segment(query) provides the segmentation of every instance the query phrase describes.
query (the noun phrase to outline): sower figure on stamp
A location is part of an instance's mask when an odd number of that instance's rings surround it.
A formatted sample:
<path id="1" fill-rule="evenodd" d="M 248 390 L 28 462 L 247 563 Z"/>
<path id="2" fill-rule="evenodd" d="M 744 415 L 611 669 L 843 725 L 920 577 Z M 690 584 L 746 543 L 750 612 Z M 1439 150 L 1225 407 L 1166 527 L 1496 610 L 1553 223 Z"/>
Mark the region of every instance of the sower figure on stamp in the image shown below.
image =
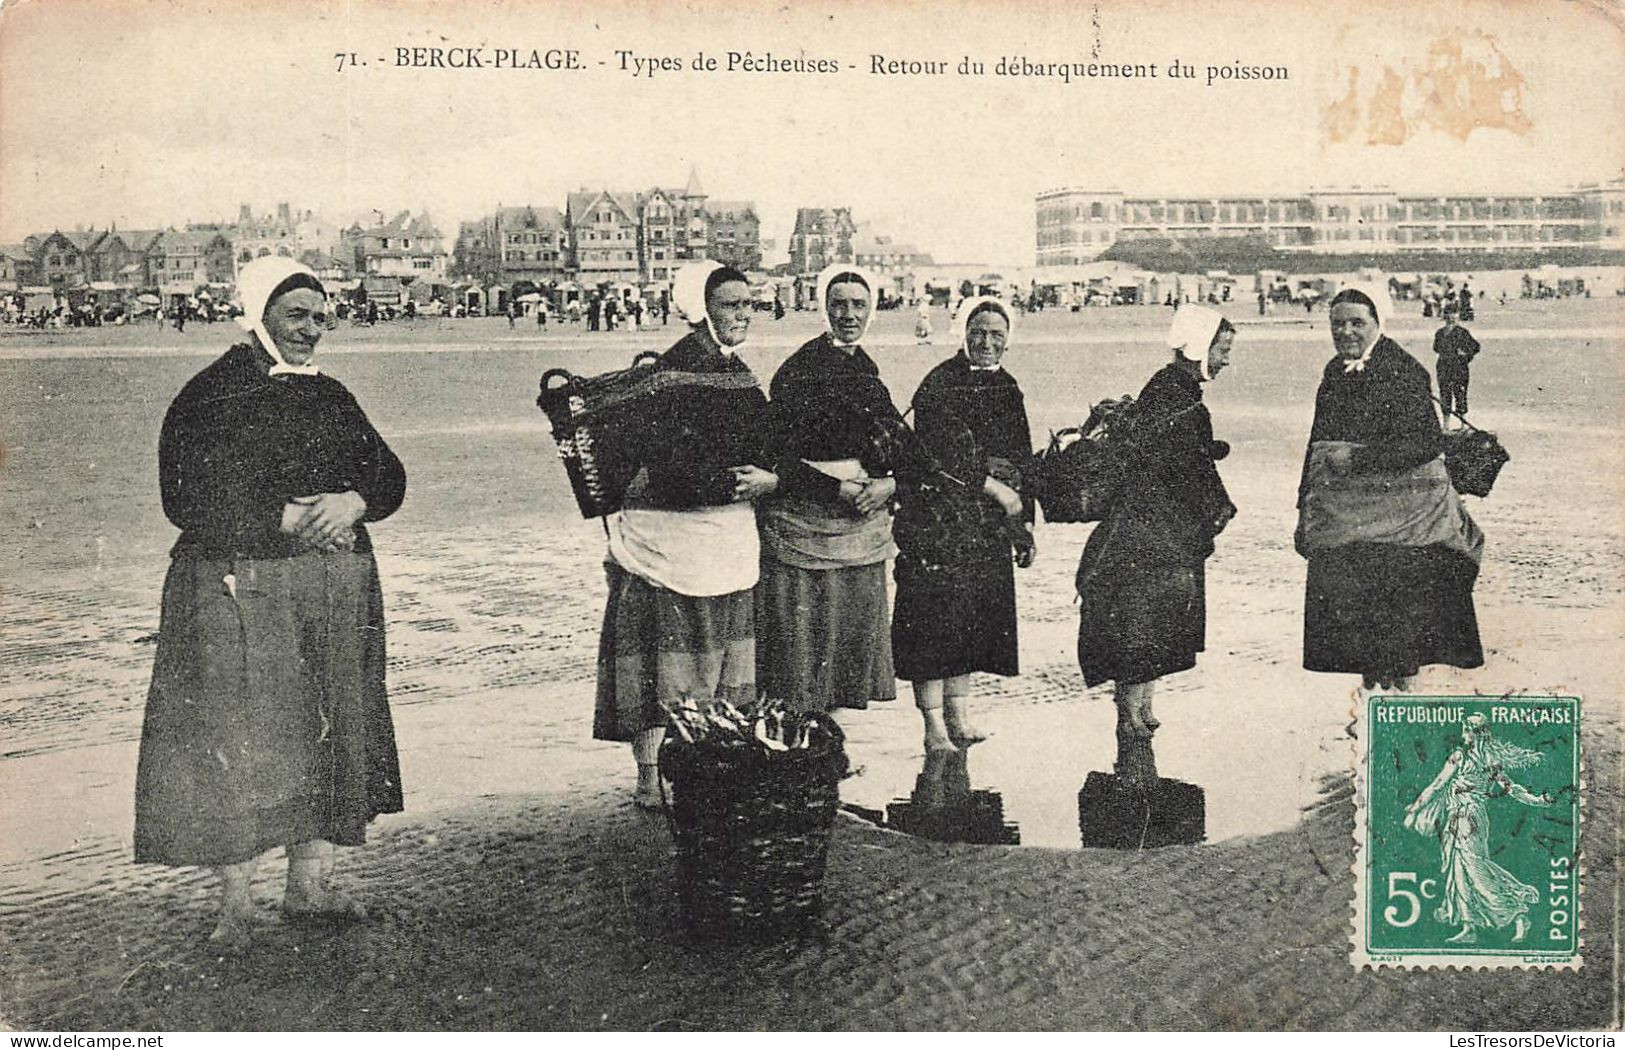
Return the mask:
<path id="1" fill-rule="evenodd" d="M 1441 901 L 1435 911 L 1436 920 L 1461 927 L 1450 943 L 1475 943 L 1478 929 L 1514 926 L 1512 942 L 1524 942 L 1530 930 L 1528 913 L 1540 894 L 1491 859 L 1488 799 L 1503 795 L 1530 807 L 1550 807 L 1555 800 L 1548 794 L 1535 795 L 1509 777 L 1506 771 L 1528 768 L 1541 762 L 1541 753 L 1494 738 L 1485 717 L 1475 713 L 1464 720 L 1461 746 L 1451 754 L 1440 773 L 1405 811 L 1404 826 L 1425 835 L 1438 835 L 1442 852 L 1441 867 L 1445 882 Z"/>
<path id="2" fill-rule="evenodd" d="M 1434 335 L 1433 350 L 1437 357 L 1436 370 L 1440 399 L 1444 414 L 1444 425 L 1448 428 L 1456 426 L 1456 417 L 1465 417 L 1468 412 L 1468 390 L 1470 375 L 1470 364 L 1481 348 L 1479 343 L 1464 326 L 1458 323 L 1458 312 L 1455 307 L 1447 306 L 1444 313 L 1444 324 Z"/>

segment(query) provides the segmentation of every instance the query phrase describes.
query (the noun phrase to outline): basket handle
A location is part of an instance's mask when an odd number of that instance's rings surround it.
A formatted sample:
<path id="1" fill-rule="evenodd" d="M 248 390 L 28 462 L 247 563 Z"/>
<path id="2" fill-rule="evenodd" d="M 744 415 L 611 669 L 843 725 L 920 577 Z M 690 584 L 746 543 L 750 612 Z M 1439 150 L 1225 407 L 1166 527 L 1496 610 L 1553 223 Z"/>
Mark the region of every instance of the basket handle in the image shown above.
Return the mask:
<path id="1" fill-rule="evenodd" d="M 1452 416 L 1459 420 L 1467 429 L 1476 433 L 1484 433 L 1481 429 L 1471 424 L 1464 414 L 1452 409 L 1446 409 L 1441 399 L 1430 392 L 1430 397 L 1439 408 L 1448 416 Z"/>
<path id="2" fill-rule="evenodd" d="M 644 350 L 636 354 L 632 360 L 631 367 L 636 368 L 642 366 L 647 358 L 647 363 L 651 364 L 658 363 L 662 355 L 658 351 Z"/>
<path id="3" fill-rule="evenodd" d="M 567 388 L 575 378 L 573 374 L 564 368 L 554 368 L 548 370 L 542 375 L 539 385 L 540 391 L 537 401 L 538 407 L 545 409 L 548 402 L 555 400 L 559 392 Z M 554 380 L 562 380 L 557 386 L 551 385 Z"/>

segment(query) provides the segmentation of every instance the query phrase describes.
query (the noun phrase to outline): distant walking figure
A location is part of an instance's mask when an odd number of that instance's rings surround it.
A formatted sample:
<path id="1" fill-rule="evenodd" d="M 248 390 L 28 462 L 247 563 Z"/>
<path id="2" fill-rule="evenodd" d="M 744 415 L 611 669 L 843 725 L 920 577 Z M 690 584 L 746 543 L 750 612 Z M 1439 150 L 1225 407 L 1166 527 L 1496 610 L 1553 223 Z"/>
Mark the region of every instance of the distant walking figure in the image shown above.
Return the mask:
<path id="1" fill-rule="evenodd" d="M 1457 323 L 1457 309 L 1448 306 L 1444 313 L 1444 325 L 1434 334 L 1433 351 L 1437 355 L 1436 370 L 1440 399 L 1444 414 L 1446 427 L 1453 427 L 1455 416 L 1466 417 L 1468 410 L 1468 389 L 1470 377 L 1470 363 L 1482 347 L 1464 326 Z"/>

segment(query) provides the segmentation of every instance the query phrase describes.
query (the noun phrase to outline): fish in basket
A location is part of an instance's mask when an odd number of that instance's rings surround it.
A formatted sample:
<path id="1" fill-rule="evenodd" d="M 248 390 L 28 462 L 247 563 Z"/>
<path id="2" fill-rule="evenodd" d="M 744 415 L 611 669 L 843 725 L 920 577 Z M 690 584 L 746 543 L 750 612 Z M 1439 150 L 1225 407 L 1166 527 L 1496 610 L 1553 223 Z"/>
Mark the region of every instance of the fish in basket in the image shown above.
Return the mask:
<path id="1" fill-rule="evenodd" d="M 720 698 L 700 705 L 690 703 L 668 713 L 673 727 L 660 753 L 661 772 L 672 785 L 668 811 L 676 847 L 679 900 L 683 925 L 696 938 L 760 941 L 818 932 L 822 909 L 822 885 L 829 844 L 839 804 L 839 782 L 849 771 L 841 728 L 825 714 L 796 712 L 770 700 L 739 708 Z"/>

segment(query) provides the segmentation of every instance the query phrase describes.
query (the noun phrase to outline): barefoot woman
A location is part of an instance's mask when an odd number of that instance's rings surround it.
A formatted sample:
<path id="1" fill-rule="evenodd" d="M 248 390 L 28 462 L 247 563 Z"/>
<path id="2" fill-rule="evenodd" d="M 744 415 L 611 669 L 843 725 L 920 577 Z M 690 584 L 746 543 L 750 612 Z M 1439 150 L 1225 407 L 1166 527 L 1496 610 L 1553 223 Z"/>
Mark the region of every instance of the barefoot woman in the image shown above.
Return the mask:
<path id="1" fill-rule="evenodd" d="M 283 911 L 290 920 L 352 920 L 365 917 L 361 905 L 328 885 L 334 845 L 360 846 L 373 816 L 403 809 L 398 761 L 385 688 L 384 620 L 378 574 L 365 524 L 391 515 L 402 503 L 406 481 L 403 467 L 342 383 L 318 372 L 314 359 L 318 341 L 330 323 L 323 287 L 311 271 L 285 258 L 268 256 L 244 266 L 238 282 L 250 336 L 189 381 L 169 408 L 159 441 L 160 481 L 165 514 L 181 530 L 164 588 L 160 634 L 142 736 L 136 791 L 136 861 L 215 868 L 220 881 L 222 911 L 212 939 L 238 947 L 251 936 L 250 880 L 260 854 L 284 846 L 289 860 Z"/>
<path id="2" fill-rule="evenodd" d="M 1428 371 L 1381 330 L 1392 305 L 1380 287 L 1341 290 L 1330 302 L 1330 327 L 1336 353 L 1323 370 L 1300 490 L 1297 548 L 1308 559 L 1304 621 L 1303 664 L 1310 671 L 1361 674 L 1364 688 L 1409 690 L 1421 667 L 1435 663 L 1473 669 L 1484 663 L 1473 599 L 1484 537 L 1462 507 L 1443 464 L 1441 427 L 1432 403 Z"/>
<path id="3" fill-rule="evenodd" d="M 754 589 L 758 576 L 758 535 L 751 501 L 775 489 L 777 477 L 761 467 L 767 400 L 753 374 L 734 352 L 746 339 L 752 306 L 748 282 L 742 272 L 703 259 L 684 266 L 674 282 L 673 298 L 692 328 L 652 366 L 671 374 L 674 385 L 650 398 L 644 424 L 629 450 L 641 467 L 626 494 L 623 509 L 608 519 L 608 599 L 600 646 L 594 738 L 631 742 L 639 773 L 634 803 L 649 810 L 661 807 L 657 762 L 669 705 L 719 696 L 736 703 L 754 698 L 756 675 Z"/>
<path id="4" fill-rule="evenodd" d="M 949 751 L 985 738 L 969 721 L 968 706 L 973 671 L 1008 676 L 1018 674 L 1017 617 L 1013 564 L 1032 564 L 1031 501 L 1019 493 L 1019 470 L 1031 453 L 1031 439 L 1023 395 L 1016 379 L 1001 367 L 1011 329 L 1010 312 L 997 298 L 977 297 L 961 307 L 961 352 L 932 369 L 913 396 L 914 431 L 941 470 L 920 483 L 902 483 L 894 531 L 899 551 L 895 568 L 897 595 L 892 624 L 893 648 L 898 676 L 911 681 L 928 751 Z"/>
<path id="5" fill-rule="evenodd" d="M 1202 399 L 1202 386 L 1227 366 L 1234 330 L 1217 312 L 1200 306 L 1179 306 L 1167 338 L 1175 357 L 1148 381 L 1134 406 L 1137 452 L 1120 497 L 1085 545 L 1077 576 L 1080 605 L 1079 661 L 1088 686 L 1114 680 L 1119 738 L 1148 739 L 1159 725 L 1150 710 L 1155 680 L 1193 667 L 1205 644 L 1205 560 L 1214 552 L 1214 539 L 1235 513 L 1214 462 L 1228 453 L 1227 444 L 1213 440 L 1211 419 Z"/>

